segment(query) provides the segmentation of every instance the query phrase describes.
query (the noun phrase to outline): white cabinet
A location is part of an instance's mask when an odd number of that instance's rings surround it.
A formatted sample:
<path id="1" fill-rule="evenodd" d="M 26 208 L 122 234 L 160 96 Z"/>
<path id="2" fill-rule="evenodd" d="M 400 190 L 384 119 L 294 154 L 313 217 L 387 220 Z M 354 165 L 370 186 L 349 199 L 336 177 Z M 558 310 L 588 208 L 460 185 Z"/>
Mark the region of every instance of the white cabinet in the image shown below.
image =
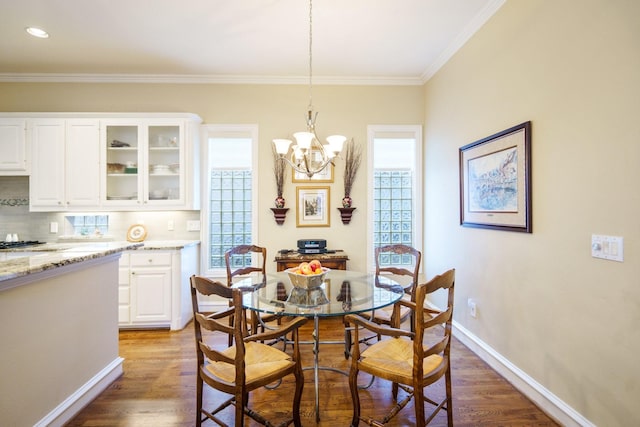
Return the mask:
<path id="1" fill-rule="evenodd" d="M 132 253 L 130 257 L 131 323 L 138 324 L 160 323 L 169 324 L 171 320 L 172 284 L 172 258 L 171 253 L 164 252 L 156 253 L 152 251 L 143 251 L 139 253 Z"/>
<path id="2" fill-rule="evenodd" d="M 92 119 L 34 119 L 29 121 L 32 161 L 32 171 L 30 179 L 30 211 L 84 210 L 88 208 L 94 209 L 100 207 L 100 162 L 99 121 Z"/>
<path id="3" fill-rule="evenodd" d="M 191 210 L 199 208 L 198 182 L 199 178 L 197 163 L 198 147 L 198 128 L 199 120 L 190 115 L 182 118 L 138 118 L 103 120 L 101 142 L 105 160 L 103 164 L 102 173 L 104 177 L 102 181 L 103 206 L 116 210 L 147 210 L 186 209 Z"/>
<path id="4" fill-rule="evenodd" d="M 30 151 L 26 139 L 26 120 L 21 118 L 0 118 L 0 175 L 28 175 L 30 163 L 29 155 Z"/>
<path id="5" fill-rule="evenodd" d="M 192 317 L 192 312 L 190 298 L 190 276 L 198 273 L 198 245 L 189 245 L 181 249 L 167 250 L 141 249 L 124 253 L 120 259 L 119 282 L 119 324 L 121 328 L 163 328 L 167 327 L 173 330 L 182 329 Z"/>
<path id="6" fill-rule="evenodd" d="M 199 179 L 199 126 L 202 120 L 197 115 L 186 113 L 0 113 L 0 175 L 30 175 L 30 211 L 67 211 L 196 210 L 200 208 Z"/>

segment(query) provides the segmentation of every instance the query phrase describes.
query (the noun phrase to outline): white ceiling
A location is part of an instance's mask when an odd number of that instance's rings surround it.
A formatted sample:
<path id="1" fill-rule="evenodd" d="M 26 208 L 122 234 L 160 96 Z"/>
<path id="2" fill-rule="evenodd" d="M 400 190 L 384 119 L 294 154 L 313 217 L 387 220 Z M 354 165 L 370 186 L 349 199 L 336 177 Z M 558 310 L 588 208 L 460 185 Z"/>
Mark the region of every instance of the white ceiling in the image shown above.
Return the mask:
<path id="1" fill-rule="evenodd" d="M 153 81 L 250 83 L 309 83 L 309 2 L 305 0 L 0 0 L 0 81 Z M 421 84 L 430 78 L 495 12 L 506 0 L 313 0 L 313 82 L 344 84 Z M 41 27 L 50 33 L 50 39 L 37 39 L 24 32 L 27 26 Z"/>

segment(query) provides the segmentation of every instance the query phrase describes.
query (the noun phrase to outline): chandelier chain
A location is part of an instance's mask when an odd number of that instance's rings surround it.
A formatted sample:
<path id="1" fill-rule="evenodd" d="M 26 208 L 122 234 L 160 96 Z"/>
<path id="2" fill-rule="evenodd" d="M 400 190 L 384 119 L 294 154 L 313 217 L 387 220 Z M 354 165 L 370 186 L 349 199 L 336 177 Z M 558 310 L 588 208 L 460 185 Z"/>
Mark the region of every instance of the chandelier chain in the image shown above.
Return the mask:
<path id="1" fill-rule="evenodd" d="M 313 24 L 312 17 L 312 0 L 310 0 L 309 3 L 309 109 L 313 111 L 312 92 L 312 38 L 313 40 L 312 33 Z"/>
<path id="2" fill-rule="evenodd" d="M 288 163 L 295 171 L 303 174 L 310 178 L 315 174 L 324 170 L 328 165 L 333 164 L 333 159 L 341 154 L 346 137 L 339 135 L 331 135 L 326 138 L 329 144 L 323 144 L 316 135 L 315 124 L 318 113 L 313 111 L 313 55 L 313 17 L 312 0 L 309 0 L 309 38 L 308 42 L 309 78 L 309 103 L 306 120 L 307 128 L 306 132 L 297 132 L 293 135 L 296 140 L 296 144 L 291 146 L 292 141 L 288 139 L 273 139 L 278 162 Z"/>

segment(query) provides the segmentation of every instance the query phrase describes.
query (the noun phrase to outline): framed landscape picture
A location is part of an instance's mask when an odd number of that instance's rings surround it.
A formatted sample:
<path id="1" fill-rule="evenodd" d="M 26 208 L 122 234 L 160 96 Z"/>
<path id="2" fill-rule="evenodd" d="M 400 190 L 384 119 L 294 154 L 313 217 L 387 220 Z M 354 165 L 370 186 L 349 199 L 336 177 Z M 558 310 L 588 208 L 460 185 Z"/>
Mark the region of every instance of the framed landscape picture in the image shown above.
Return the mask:
<path id="1" fill-rule="evenodd" d="M 531 233 L 531 122 L 526 122 L 459 148 L 460 180 L 460 222 L 461 226 Z"/>
<path id="2" fill-rule="evenodd" d="M 302 187 L 300 186 L 296 188 L 297 193 L 296 224 L 297 227 L 326 227 L 330 226 L 330 186 L 324 186 Z"/>

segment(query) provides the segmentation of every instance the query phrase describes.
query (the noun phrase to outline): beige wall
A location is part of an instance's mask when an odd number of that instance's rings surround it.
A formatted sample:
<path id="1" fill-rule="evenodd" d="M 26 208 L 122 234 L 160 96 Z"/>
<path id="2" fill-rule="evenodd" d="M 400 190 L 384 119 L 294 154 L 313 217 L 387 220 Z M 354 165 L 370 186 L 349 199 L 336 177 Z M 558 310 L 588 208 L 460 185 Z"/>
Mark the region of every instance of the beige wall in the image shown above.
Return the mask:
<path id="1" fill-rule="evenodd" d="M 640 112 L 640 3 L 632 1 L 564 1 L 509 1 L 426 85 L 425 140 L 426 202 L 425 250 L 428 276 L 450 267 L 457 267 L 456 321 L 597 426 L 640 426 L 640 369 L 637 361 L 640 350 L 640 263 L 638 259 L 640 202 L 639 182 L 640 132 L 637 123 Z M 458 147 L 528 120 L 532 121 L 533 234 L 464 228 L 459 226 Z M 624 263 L 591 258 L 590 241 L 592 233 L 624 236 Z M 477 319 L 467 315 L 467 298 L 477 300 Z"/>
<path id="2" fill-rule="evenodd" d="M 592 423 L 604 426 L 640 424 L 640 373 L 636 361 L 640 348 L 640 297 L 638 253 L 640 194 L 632 185 L 639 182 L 640 133 L 635 123 L 640 112 L 639 4 L 632 1 L 577 0 L 545 1 L 509 1 L 425 87 L 315 86 L 314 94 L 319 134 L 342 132 L 364 145 L 368 124 L 425 124 L 425 245 L 426 275 L 431 276 L 453 266 L 457 269 L 455 321 Z M 308 95 L 306 86 L 109 84 L 48 84 L 0 83 L 0 111 L 177 111 L 197 113 L 208 123 L 258 123 L 260 131 L 259 243 L 267 246 L 271 254 L 281 248 L 292 248 L 299 237 L 326 238 L 331 247 L 345 249 L 352 259 L 351 268 L 365 268 L 366 170 L 360 172 L 352 195 L 357 209 L 351 224 L 344 227 L 335 208 L 342 196 L 342 163 L 338 163 L 335 182 L 331 187 L 331 228 L 300 229 L 295 227 L 295 185 L 287 182 L 284 193 L 291 210 L 284 225 L 276 227 L 270 210 L 275 196 L 269 141 L 301 128 Z M 527 120 L 533 123 L 533 234 L 463 228 L 459 226 L 458 147 Z M 619 263 L 590 258 L 591 233 L 625 236 L 625 262 Z M 467 297 L 477 300 L 478 318 L 467 316 Z"/>
<path id="3" fill-rule="evenodd" d="M 330 189 L 331 215 L 329 228 L 296 228 L 295 205 L 296 192 L 289 173 L 284 196 L 290 209 L 284 225 L 276 226 L 271 210 L 276 196 L 272 168 L 271 139 L 289 136 L 295 131 L 304 129 L 309 94 L 307 85 L 239 85 L 85 84 L 21 83 L 0 83 L 0 111 L 7 112 L 17 111 L 136 112 L 191 112 L 201 116 L 205 124 L 259 124 L 259 182 L 257 194 L 259 202 L 259 234 L 256 243 L 266 246 L 270 255 L 283 248 L 294 249 L 298 238 L 315 238 L 326 239 L 330 248 L 344 250 L 349 254 L 351 268 L 364 269 L 366 265 L 366 215 L 367 210 L 366 153 L 352 195 L 356 209 L 350 225 L 343 225 L 337 208 L 344 194 L 342 180 L 344 163 L 338 159 L 335 171 L 335 180 Z M 317 129 L 320 138 L 337 132 L 353 138 L 356 143 L 366 146 L 367 124 L 421 124 L 424 117 L 424 94 L 420 87 L 412 86 L 376 87 L 369 86 L 314 86 L 313 101 L 318 114 Z M 158 216 L 158 228 L 149 230 L 149 235 L 171 238 L 166 229 L 166 216 L 159 213 L 145 214 L 145 224 L 153 227 L 153 218 Z M 43 225 L 40 214 L 35 229 L 47 231 L 48 221 Z M 269 267 L 275 270 L 275 264 L 269 262 Z"/>

